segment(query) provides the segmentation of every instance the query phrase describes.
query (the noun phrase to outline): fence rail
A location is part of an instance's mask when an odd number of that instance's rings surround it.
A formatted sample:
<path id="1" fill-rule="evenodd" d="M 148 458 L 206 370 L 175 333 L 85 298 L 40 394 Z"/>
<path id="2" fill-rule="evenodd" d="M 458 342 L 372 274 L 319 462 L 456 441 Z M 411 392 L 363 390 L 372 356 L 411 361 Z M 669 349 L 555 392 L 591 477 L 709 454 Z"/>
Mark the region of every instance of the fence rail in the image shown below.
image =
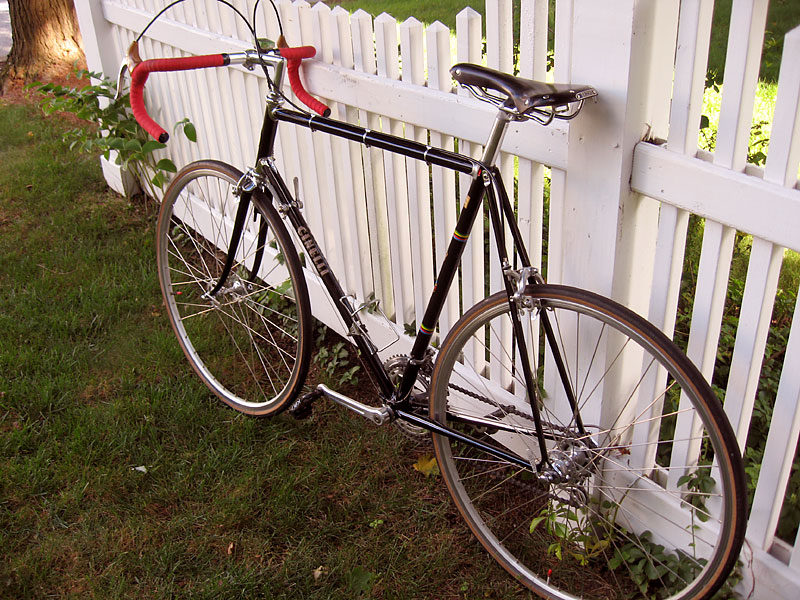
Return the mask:
<path id="1" fill-rule="evenodd" d="M 800 193 L 796 181 L 800 159 L 800 27 L 786 36 L 767 162 L 764 169 L 747 164 L 747 149 L 768 5 L 767 0 L 733 0 L 728 51 L 715 153 L 697 150 L 713 9 L 711 0 L 608 0 L 521 0 L 519 14 L 514 14 L 511 0 L 486 0 L 485 19 L 471 8 L 458 13 L 455 33 L 438 22 L 426 27 L 413 17 L 399 24 L 389 15 L 350 14 L 339 7 L 281 0 L 278 4 L 289 45 L 314 44 L 320 51 L 304 72 L 309 90 L 329 103 L 336 118 L 475 156 L 490 129 L 493 111 L 454 87 L 447 71 L 454 61 L 479 62 L 526 77 L 594 84 L 601 95 L 576 121 L 543 128 L 521 123 L 508 132 L 499 164 L 505 182 L 513 182 L 519 220 L 534 262 L 545 267 L 549 281 L 575 284 L 612 296 L 643 314 L 672 336 L 679 318 L 679 303 L 692 300 L 687 352 L 710 380 L 715 376 L 725 309 L 739 313 L 727 382 L 717 381 L 743 450 L 747 446 L 786 248 L 800 252 Z M 374 293 L 388 317 L 387 340 L 397 331 L 402 337 L 386 354 L 407 352 L 406 324 L 418 323 L 456 217 L 464 175 L 286 125 L 279 134 L 277 160 L 290 182 L 296 177 L 308 220 L 347 291 L 362 300 Z M 776 533 L 800 433 L 800 372 L 800 325 L 796 325 L 787 336 L 781 373 L 749 523 L 742 589 L 760 598 L 796 598 L 800 585 L 800 540 L 778 539 Z M 208 156 L 246 167 L 254 155 L 267 86 L 261 74 L 233 68 L 153 77 L 148 89 L 148 105 L 164 124 L 190 117 L 199 131 L 198 144 L 174 143 L 168 150 L 178 164 Z M 176 6 L 149 30 L 141 49 L 145 58 L 241 50 L 249 45 L 248 34 L 228 10 L 212 0 L 197 0 Z M 127 45 L 163 3 L 150 0 L 76 0 L 90 68 L 112 74 Z M 487 260 L 486 241 L 479 227 L 471 239 L 462 275 L 441 316 L 440 335 L 477 300 L 501 286 L 498 266 Z M 732 307 L 727 293 L 737 234 L 753 236 L 742 300 Z M 703 219 L 702 245 L 693 289 L 685 289 L 686 241 L 692 216 Z M 323 301 L 311 276 L 315 314 L 341 331 L 331 308 Z M 258 27 L 268 37 L 277 37 L 277 22 L 269 9 L 260 13 Z M 547 47 L 555 47 L 553 70 L 548 74 Z M 233 2 L 250 13 L 254 0 Z M 513 20 L 520 19 L 520 38 L 514 39 Z"/>

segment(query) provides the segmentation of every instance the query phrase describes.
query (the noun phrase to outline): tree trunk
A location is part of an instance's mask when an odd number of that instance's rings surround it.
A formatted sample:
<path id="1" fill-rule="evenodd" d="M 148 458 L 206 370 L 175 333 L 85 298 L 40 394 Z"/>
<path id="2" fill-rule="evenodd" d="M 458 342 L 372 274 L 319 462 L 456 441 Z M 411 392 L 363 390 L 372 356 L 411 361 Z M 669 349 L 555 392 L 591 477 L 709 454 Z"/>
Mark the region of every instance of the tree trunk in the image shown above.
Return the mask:
<path id="1" fill-rule="evenodd" d="M 13 42 L 10 53 L 0 75 L 0 83 L 7 77 L 20 78 L 28 80 L 63 74 L 73 68 L 76 63 L 83 65 L 85 61 L 82 49 L 80 33 L 74 7 L 73 0 L 8 0 Z"/>

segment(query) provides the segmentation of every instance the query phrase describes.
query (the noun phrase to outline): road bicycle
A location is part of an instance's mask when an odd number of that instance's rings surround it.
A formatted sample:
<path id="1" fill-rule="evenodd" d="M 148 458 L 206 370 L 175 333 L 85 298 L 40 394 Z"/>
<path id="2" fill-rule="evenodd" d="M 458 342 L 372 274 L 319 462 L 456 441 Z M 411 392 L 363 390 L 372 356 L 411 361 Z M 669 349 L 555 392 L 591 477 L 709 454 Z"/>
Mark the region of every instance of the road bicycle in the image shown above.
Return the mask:
<path id="1" fill-rule="evenodd" d="M 220 161 L 200 160 L 180 169 L 163 196 L 157 227 L 158 275 L 171 324 L 193 369 L 223 402 L 244 414 L 270 416 L 287 409 L 299 419 L 309 415 L 314 401 L 324 396 L 379 425 L 395 421 L 408 432 L 430 434 L 441 474 L 459 512 L 485 549 L 512 575 L 537 594 L 553 598 L 712 598 L 736 564 L 745 531 L 744 471 L 737 442 L 715 393 L 685 355 L 657 328 L 627 308 L 587 290 L 547 283 L 531 262 L 495 160 L 508 123 L 531 120 L 545 126 L 556 119 L 573 119 L 596 91 L 588 86 L 549 84 L 524 79 L 472 64 L 456 64 L 450 72 L 455 80 L 498 110 L 480 160 L 332 118 L 326 106 L 307 93 L 299 76 L 300 60 L 314 56 L 314 47 L 279 47 L 266 49 L 249 23 L 256 47 L 245 52 L 141 61 L 135 49 L 128 54 L 132 110 L 143 127 L 162 143 L 170 137 L 146 112 L 142 92 L 149 73 L 237 65 L 262 69 L 269 89 L 255 164 L 244 172 Z M 288 188 L 273 158 L 276 133 L 281 121 L 470 175 L 471 183 L 410 353 L 384 362 L 361 317 L 363 308 L 344 290 L 305 219 L 302 203 Z M 305 389 L 313 342 L 309 281 L 325 290 L 378 390 L 376 406 L 363 404 L 323 385 Z M 483 226 L 485 205 L 505 286 L 466 311 L 434 349 L 437 322 L 472 229 Z M 283 90 L 287 72 L 291 90 L 313 113 L 297 106 Z"/>

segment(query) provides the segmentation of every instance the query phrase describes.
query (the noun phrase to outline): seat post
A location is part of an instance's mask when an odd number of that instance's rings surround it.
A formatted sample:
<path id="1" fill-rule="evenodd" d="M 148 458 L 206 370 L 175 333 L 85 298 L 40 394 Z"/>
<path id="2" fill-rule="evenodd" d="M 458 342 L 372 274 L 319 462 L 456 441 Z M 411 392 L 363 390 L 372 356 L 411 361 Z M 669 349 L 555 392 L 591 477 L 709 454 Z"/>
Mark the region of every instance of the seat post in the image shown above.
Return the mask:
<path id="1" fill-rule="evenodd" d="M 488 166 L 493 166 L 498 153 L 507 128 L 508 123 L 512 120 L 512 116 L 505 110 L 501 108 L 498 112 L 487 142 L 485 146 L 481 161 Z"/>

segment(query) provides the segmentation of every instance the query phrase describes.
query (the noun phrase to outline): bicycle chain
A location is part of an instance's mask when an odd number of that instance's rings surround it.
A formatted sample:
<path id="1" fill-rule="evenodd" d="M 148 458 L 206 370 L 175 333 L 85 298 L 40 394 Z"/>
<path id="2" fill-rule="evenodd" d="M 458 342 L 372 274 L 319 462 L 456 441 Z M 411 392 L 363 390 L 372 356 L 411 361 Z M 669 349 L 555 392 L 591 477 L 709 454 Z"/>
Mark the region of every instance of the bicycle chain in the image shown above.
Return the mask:
<path id="1" fill-rule="evenodd" d="M 518 416 L 536 424 L 532 416 L 524 413 L 512 405 L 503 405 L 492 401 L 476 393 L 465 389 L 453 384 L 449 384 L 448 387 L 454 390 L 478 400 L 495 408 L 503 411 L 507 414 Z M 568 428 L 548 422 L 548 425 L 553 429 L 568 435 L 572 435 L 573 431 Z"/>
<path id="2" fill-rule="evenodd" d="M 507 414 L 512 414 L 526 419 L 533 422 L 532 417 L 523 413 L 513 406 L 511 405 L 504 405 L 498 404 L 486 398 L 481 395 L 461 387 L 453 384 L 449 384 L 448 387 L 463 394 L 476 399 L 484 403 L 504 411 Z"/>
<path id="3" fill-rule="evenodd" d="M 552 486 L 539 480 L 534 483 L 528 483 L 520 481 L 515 478 L 505 478 L 498 473 L 496 467 L 476 466 L 476 469 L 484 471 L 493 479 L 505 479 L 514 486 L 524 490 L 529 493 L 545 494 L 548 498 L 577 507 L 583 505 L 574 501 L 575 494 L 570 491 L 570 499 L 568 500 L 552 492 L 545 491 Z M 534 424 L 536 423 L 531 416 L 524 413 L 512 405 L 504 405 L 496 403 L 482 395 L 454 384 L 448 384 L 448 388 L 489 405 L 498 410 L 502 411 L 507 415 L 513 415 L 524 419 Z M 574 433 L 567 428 L 549 422 L 550 427 L 567 435 Z M 586 497 L 586 491 L 580 486 L 569 486 L 578 490 L 582 496 Z M 389 360 L 409 360 L 404 356 L 396 356 Z M 431 366 L 429 362 L 428 367 L 428 373 Z"/>
<path id="4" fill-rule="evenodd" d="M 513 478 L 506 478 L 497 472 L 496 467 L 476 466 L 477 469 L 488 473 L 491 479 L 504 479 L 513 485 L 530 493 L 536 493 L 543 494 L 552 484 L 546 484 L 539 480 L 535 483 L 526 483 Z M 514 406 L 498 404 L 479 394 L 453 384 L 448 384 L 448 388 L 468 396 L 503 411 L 506 414 L 511 414 L 525 419 L 532 423 L 536 423 L 532 417 L 523 413 Z M 561 503 L 565 503 L 576 508 L 584 507 L 585 503 L 574 500 L 575 496 L 574 490 L 578 490 L 579 494 L 584 498 L 588 497 L 586 490 L 580 485 L 569 486 L 569 499 L 564 498 L 552 492 L 546 492 L 546 496 Z M 565 434 L 572 434 L 572 430 L 549 422 L 550 427 Z"/>

